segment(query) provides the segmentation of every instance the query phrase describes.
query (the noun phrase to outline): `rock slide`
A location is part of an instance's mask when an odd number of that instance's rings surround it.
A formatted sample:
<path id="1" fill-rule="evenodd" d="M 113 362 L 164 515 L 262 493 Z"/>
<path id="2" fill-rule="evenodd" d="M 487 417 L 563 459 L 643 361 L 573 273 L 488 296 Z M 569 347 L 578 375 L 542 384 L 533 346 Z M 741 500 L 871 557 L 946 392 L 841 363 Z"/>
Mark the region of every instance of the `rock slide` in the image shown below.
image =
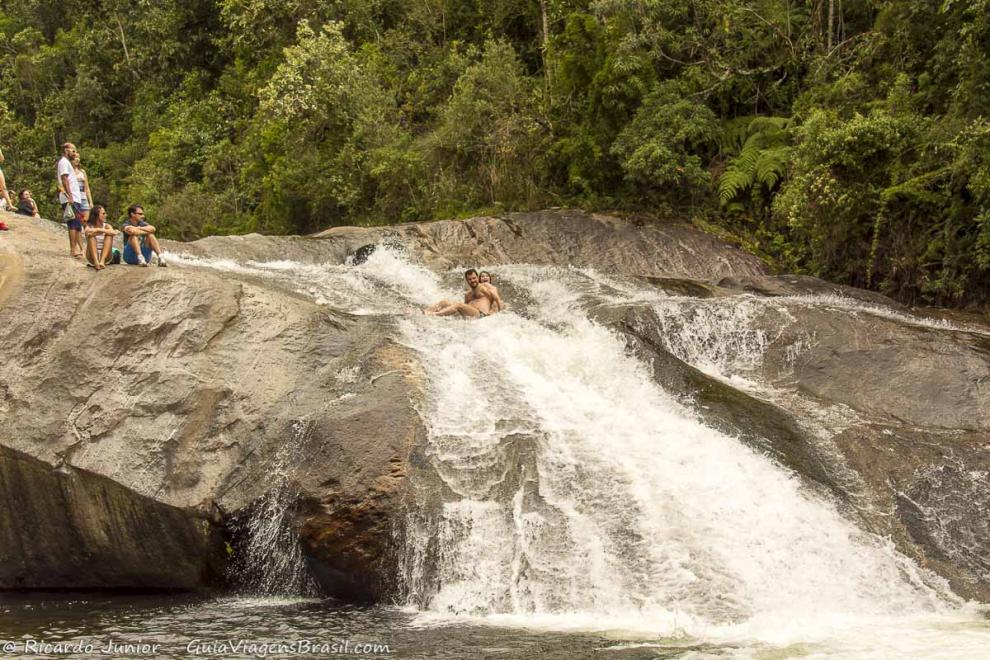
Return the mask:
<path id="1" fill-rule="evenodd" d="M 414 354 L 395 340 L 395 317 L 382 314 L 353 315 L 313 301 L 275 280 L 190 266 L 155 269 L 113 267 L 98 274 L 65 256 L 65 236 L 55 223 L 14 217 L 11 232 L 0 237 L 0 483 L 0 547 L 9 558 L 0 574 L 0 588 L 97 587 L 207 588 L 222 582 L 229 523 L 256 505 L 278 477 L 298 492 L 292 525 L 313 575 L 326 593 L 350 600 L 379 600 L 392 594 L 398 561 L 395 530 L 426 433 L 417 409 L 424 387 Z M 904 553 L 941 575 L 963 596 L 990 602 L 990 533 L 985 512 L 990 502 L 990 326 L 978 320 L 963 328 L 918 321 L 908 311 L 877 294 L 836 287 L 814 279 L 771 275 L 759 260 L 683 224 L 552 209 L 544 212 L 378 228 L 336 228 L 312 237 L 215 237 L 166 247 L 192 257 L 254 261 L 289 260 L 303 264 L 343 263 L 363 246 L 388 241 L 402 245 L 411 258 L 435 270 L 482 264 L 528 263 L 591 268 L 647 284 L 672 296 L 666 314 L 647 304 L 600 305 L 591 316 L 626 336 L 630 349 L 651 363 L 655 379 L 694 408 L 699 416 L 773 457 L 872 531 L 890 537 Z M 741 371 L 710 368 L 693 348 L 670 341 L 676 329 L 737 300 L 756 308 L 743 319 L 745 333 L 762 337 L 760 362 Z M 288 447 L 299 459 L 287 473 L 273 474 L 277 456 Z M 841 412 L 842 424 L 816 424 L 808 408 Z M 119 571 L 88 570 L 82 558 L 96 556 Z M 734 386 L 733 376 L 760 381 L 765 389 Z M 142 570 L 142 555 L 153 559 L 156 570 Z M 51 523 L 31 526 L 27 511 Z M 804 304 L 816 295 L 830 305 Z"/>

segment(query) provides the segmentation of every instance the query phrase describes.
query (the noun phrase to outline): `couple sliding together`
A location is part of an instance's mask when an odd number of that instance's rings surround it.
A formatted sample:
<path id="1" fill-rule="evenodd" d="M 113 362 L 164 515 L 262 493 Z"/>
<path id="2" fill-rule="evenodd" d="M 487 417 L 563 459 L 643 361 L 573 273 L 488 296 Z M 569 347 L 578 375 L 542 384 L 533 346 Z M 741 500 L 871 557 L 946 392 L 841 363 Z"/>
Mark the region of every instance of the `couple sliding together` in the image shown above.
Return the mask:
<path id="1" fill-rule="evenodd" d="M 491 282 L 491 275 L 484 270 L 480 274 L 474 269 L 470 269 L 465 272 L 465 279 L 469 287 L 469 291 L 465 295 L 463 303 L 443 300 L 425 309 L 424 313 L 431 315 L 450 316 L 457 314 L 465 318 L 483 318 L 503 310 L 504 305 L 496 287 Z"/>

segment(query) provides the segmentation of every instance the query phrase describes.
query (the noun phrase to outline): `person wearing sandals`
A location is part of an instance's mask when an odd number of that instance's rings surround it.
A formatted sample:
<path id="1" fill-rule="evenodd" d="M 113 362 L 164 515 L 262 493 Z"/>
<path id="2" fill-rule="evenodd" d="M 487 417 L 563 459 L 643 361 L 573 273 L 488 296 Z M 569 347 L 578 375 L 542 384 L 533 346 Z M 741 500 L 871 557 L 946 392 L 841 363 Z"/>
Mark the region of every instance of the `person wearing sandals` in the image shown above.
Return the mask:
<path id="1" fill-rule="evenodd" d="M 79 186 L 79 192 L 81 199 L 80 203 L 83 213 L 82 221 L 84 224 L 88 221 L 90 213 L 92 196 L 90 190 L 87 173 L 80 165 L 80 156 L 77 151 L 71 161 Z"/>
<path id="2" fill-rule="evenodd" d="M 113 238 L 117 233 L 110 224 L 106 223 L 106 210 L 100 205 L 94 205 L 90 212 L 89 218 L 84 225 L 84 233 L 86 240 L 86 260 L 98 271 L 104 269 L 108 263 L 111 263 L 111 256 L 113 252 Z"/>
<path id="3" fill-rule="evenodd" d="M 59 198 L 62 205 L 62 218 L 67 224 L 70 246 L 70 256 L 77 258 L 82 258 L 84 251 L 82 229 L 83 208 L 82 210 L 79 183 L 72 165 L 72 160 L 76 153 L 74 144 L 67 142 L 62 145 L 62 155 L 57 165 L 57 178 L 60 188 Z"/>
<path id="4" fill-rule="evenodd" d="M 121 231 L 124 239 L 123 260 L 127 264 L 147 267 L 153 259 L 153 254 L 157 256 L 158 266 L 163 267 L 167 265 L 163 251 L 155 236 L 156 228 L 145 221 L 145 216 L 142 205 L 133 205 L 128 208 L 128 216 L 122 225 Z"/>

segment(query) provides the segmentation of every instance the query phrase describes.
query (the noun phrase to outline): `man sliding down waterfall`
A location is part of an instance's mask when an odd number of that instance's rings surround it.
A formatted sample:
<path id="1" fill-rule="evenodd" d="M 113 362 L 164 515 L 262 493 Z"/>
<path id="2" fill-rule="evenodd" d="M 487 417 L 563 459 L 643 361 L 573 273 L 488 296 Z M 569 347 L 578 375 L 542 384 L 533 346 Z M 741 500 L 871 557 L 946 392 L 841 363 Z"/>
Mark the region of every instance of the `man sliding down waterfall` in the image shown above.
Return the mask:
<path id="1" fill-rule="evenodd" d="M 494 288 L 489 284 L 480 283 L 478 272 L 474 269 L 470 269 L 465 272 L 465 279 L 469 287 L 462 303 L 443 300 L 425 309 L 424 313 L 429 315 L 450 316 L 457 314 L 465 318 L 484 318 L 500 311 L 503 306 L 500 298 Z"/>

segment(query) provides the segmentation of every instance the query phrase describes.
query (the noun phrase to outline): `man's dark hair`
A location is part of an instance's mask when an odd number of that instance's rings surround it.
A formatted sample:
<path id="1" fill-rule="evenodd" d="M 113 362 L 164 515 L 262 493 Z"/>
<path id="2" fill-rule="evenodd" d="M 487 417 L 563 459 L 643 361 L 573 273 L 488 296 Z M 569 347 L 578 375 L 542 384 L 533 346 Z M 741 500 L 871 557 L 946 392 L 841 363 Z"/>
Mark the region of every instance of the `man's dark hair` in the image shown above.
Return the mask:
<path id="1" fill-rule="evenodd" d="M 134 204 L 128 207 L 127 212 L 128 216 L 134 215 L 139 209 L 143 211 L 143 206 L 138 204 Z"/>
<path id="2" fill-rule="evenodd" d="M 466 278 L 472 273 L 476 275 L 479 274 L 477 270 L 472 268 L 465 271 L 464 276 Z"/>

